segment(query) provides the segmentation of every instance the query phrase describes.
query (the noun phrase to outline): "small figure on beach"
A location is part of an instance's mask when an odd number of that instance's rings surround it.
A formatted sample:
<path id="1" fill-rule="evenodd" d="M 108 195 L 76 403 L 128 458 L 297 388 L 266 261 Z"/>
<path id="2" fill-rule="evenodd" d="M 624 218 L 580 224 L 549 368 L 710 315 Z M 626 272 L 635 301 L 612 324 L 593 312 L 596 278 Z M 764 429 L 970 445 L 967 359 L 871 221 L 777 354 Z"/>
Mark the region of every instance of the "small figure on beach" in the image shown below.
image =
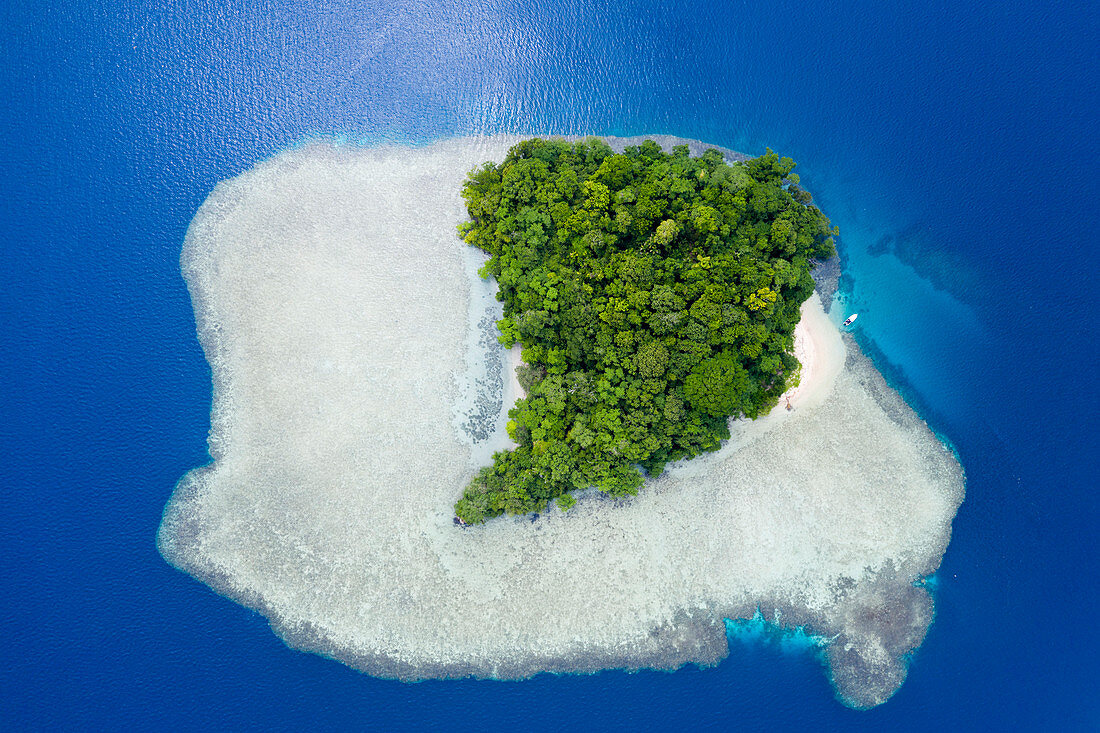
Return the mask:
<path id="1" fill-rule="evenodd" d="M 789 411 L 793 410 L 793 408 L 790 402 L 790 396 L 786 397 L 786 410 Z"/>

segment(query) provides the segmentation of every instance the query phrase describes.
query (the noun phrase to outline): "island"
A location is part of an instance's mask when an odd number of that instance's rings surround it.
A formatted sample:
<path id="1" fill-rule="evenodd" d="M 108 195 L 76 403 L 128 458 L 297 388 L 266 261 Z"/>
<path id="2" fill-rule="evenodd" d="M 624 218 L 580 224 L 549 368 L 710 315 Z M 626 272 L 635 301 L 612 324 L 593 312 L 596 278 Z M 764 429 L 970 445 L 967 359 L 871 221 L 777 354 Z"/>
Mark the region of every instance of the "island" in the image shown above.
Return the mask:
<path id="1" fill-rule="evenodd" d="M 448 139 L 427 145 L 362 147 L 319 140 L 285 151 L 215 188 L 186 233 L 181 262 L 213 384 L 208 463 L 183 475 L 166 507 L 156 542 L 166 561 L 265 617 L 284 642 L 378 676 L 407 680 L 468 677 L 516 679 L 538 674 L 715 665 L 729 654 L 726 621 L 762 617 L 777 628 L 802 628 L 822 641 L 819 652 L 841 701 L 859 709 L 881 704 L 900 686 L 933 618 L 933 602 L 926 581 L 939 567 L 965 483 L 955 454 L 895 392 L 826 311 L 831 285 L 820 267 L 815 293 L 794 261 L 828 251 L 823 236 L 795 245 L 785 290 L 752 288 L 764 308 L 742 308 L 749 321 L 763 311 L 777 323 L 759 355 L 772 354 L 775 381 L 759 383 L 758 401 L 730 410 L 724 433 L 720 416 L 694 459 L 672 442 L 636 462 L 651 469 L 632 497 L 571 485 L 572 506 L 456 527 L 453 507 L 494 455 L 524 444 L 519 421 L 508 435 L 509 412 L 522 391 L 508 365 L 517 353 L 498 342 L 497 320 L 515 323 L 520 339 L 533 321 L 496 299 L 498 281 L 478 275 L 489 259 L 455 234 L 469 215 L 462 187 L 524 140 L 513 135 Z M 791 197 L 802 197 L 781 158 L 755 163 L 693 141 L 650 136 L 671 164 L 750 172 L 756 164 Z M 526 357 L 531 396 L 555 385 L 552 356 Z M 566 142 L 628 156 L 627 148 L 654 150 L 645 138 Z M 719 352 L 709 326 L 727 313 L 700 307 L 709 359 Z M 684 296 L 673 292 L 664 314 L 692 310 Z M 653 346 L 648 359 L 633 358 L 635 370 L 664 362 Z M 688 268 L 718 255 L 687 252 Z M 751 376 L 764 374 L 756 362 L 741 367 Z M 683 396 L 681 410 L 706 407 Z M 560 389 L 576 388 L 565 371 Z M 698 232 L 709 227 L 701 210 Z"/>

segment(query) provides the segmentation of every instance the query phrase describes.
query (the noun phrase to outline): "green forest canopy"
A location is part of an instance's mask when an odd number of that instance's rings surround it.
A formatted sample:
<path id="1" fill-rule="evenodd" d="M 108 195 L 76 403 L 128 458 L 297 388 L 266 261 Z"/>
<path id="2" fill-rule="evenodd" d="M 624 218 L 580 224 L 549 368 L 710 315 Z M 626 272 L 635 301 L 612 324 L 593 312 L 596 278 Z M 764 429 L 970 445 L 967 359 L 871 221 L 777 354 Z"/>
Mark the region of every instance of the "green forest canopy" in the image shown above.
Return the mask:
<path id="1" fill-rule="evenodd" d="M 730 166 L 715 148 L 694 159 L 684 145 L 666 153 L 652 140 L 617 155 L 597 137 L 574 143 L 535 139 L 516 144 L 499 166 L 489 162 L 469 173 L 462 189 L 470 219 L 458 228 L 467 243 L 491 255 L 480 274 L 497 279 L 504 308 L 499 340 L 506 347 L 522 343 L 521 384 L 528 392 L 509 412 L 508 431 L 518 447 L 497 453 L 469 484 L 454 509 L 461 520 L 472 525 L 502 514 L 542 511 L 554 499 L 565 510 L 575 503 L 570 492 L 594 486 L 616 498 L 636 494 L 646 473 L 658 475 L 667 462 L 714 450 L 728 437 L 729 416 L 755 417 L 772 409 L 800 367 L 791 352 L 801 304 L 812 294 L 811 259 L 832 256 L 835 230 L 791 172 L 795 162 L 772 153 Z"/>

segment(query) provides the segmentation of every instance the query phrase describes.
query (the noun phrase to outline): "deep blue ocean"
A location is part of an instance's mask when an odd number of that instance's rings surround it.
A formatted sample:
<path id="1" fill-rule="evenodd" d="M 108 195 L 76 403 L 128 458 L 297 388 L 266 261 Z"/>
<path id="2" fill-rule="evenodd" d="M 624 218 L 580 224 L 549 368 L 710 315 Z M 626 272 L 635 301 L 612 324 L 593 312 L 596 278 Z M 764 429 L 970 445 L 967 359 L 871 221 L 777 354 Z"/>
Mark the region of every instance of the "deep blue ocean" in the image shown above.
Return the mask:
<path id="1" fill-rule="evenodd" d="M 1 9 L 0 310 L 3 332 L 0 488 L 0 728 L 81 730 L 376 729 L 1098 730 L 1100 726 L 1098 610 L 1098 297 L 1097 171 L 1100 167 L 1100 7 L 1094 2 L 814 2 L 439 0 L 267 3 L 6 2 Z M 839 705 L 816 657 L 804 646 L 762 636 L 731 638 L 731 656 L 714 669 L 492 681 L 402 683 L 372 679 L 334 662 L 285 648 L 260 616 L 216 595 L 160 559 L 153 540 L 166 500 L 183 472 L 205 462 L 211 388 L 178 258 L 187 223 L 215 184 L 312 135 L 418 143 L 456 134 L 498 131 L 534 133 L 676 134 L 759 154 L 768 146 L 797 160 L 803 182 L 841 230 L 845 309 L 861 313 L 856 336 L 896 387 L 956 449 L 968 475 L 967 494 L 935 584 L 937 616 L 901 690 L 883 706 L 861 713 Z"/>

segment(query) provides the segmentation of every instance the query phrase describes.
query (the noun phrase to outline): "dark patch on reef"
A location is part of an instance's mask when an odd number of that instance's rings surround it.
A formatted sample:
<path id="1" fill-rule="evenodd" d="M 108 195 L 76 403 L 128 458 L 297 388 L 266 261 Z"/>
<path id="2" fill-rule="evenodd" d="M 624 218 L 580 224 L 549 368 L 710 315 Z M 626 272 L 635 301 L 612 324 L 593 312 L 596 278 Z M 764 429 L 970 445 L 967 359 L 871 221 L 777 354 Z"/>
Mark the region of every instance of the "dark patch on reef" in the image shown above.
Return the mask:
<path id="1" fill-rule="evenodd" d="M 880 573 L 881 580 L 857 587 L 854 592 L 861 595 L 848 607 L 849 613 L 845 620 L 845 631 L 832 640 L 828 648 L 827 657 L 833 681 L 839 696 L 852 707 L 866 709 L 882 703 L 898 689 L 907 675 L 907 658 L 923 641 L 933 617 L 933 601 L 927 590 L 906 582 L 901 576 L 887 577 Z"/>
<path id="2" fill-rule="evenodd" d="M 819 295 L 826 314 L 830 312 L 833 299 L 838 289 L 841 275 L 840 258 L 835 256 L 824 260 L 816 260 L 812 262 L 813 266 L 810 272 L 815 284 L 815 290 Z"/>
<path id="3" fill-rule="evenodd" d="M 931 283 L 935 288 L 948 292 L 954 297 L 965 302 L 966 295 L 974 290 L 976 277 L 972 267 L 965 259 L 934 241 L 931 228 L 919 221 L 894 232 L 885 234 L 868 247 L 868 253 L 874 257 L 890 254 L 909 267 L 920 277 Z"/>
<path id="4" fill-rule="evenodd" d="M 772 623 L 782 629 L 792 630 L 801 627 L 829 640 L 825 648 L 824 658 L 839 699 L 851 707 L 866 709 L 880 704 L 890 697 L 904 681 L 907 673 L 908 657 L 923 641 L 933 615 L 933 601 L 927 590 L 914 584 L 905 574 L 888 564 L 884 569 L 857 583 L 848 577 L 837 584 L 837 602 L 822 612 L 808 612 L 794 607 L 775 607 L 780 612 Z M 773 607 L 762 603 L 762 608 Z"/>
<path id="5" fill-rule="evenodd" d="M 461 428 L 475 443 L 484 441 L 492 435 L 503 404 L 504 357 L 498 346 L 497 337 L 499 333 L 496 324 L 497 317 L 491 311 L 484 314 L 478 323 L 478 345 L 482 353 L 488 356 L 485 363 L 485 376 L 476 380 L 476 394 L 473 407 L 466 415 Z"/>

